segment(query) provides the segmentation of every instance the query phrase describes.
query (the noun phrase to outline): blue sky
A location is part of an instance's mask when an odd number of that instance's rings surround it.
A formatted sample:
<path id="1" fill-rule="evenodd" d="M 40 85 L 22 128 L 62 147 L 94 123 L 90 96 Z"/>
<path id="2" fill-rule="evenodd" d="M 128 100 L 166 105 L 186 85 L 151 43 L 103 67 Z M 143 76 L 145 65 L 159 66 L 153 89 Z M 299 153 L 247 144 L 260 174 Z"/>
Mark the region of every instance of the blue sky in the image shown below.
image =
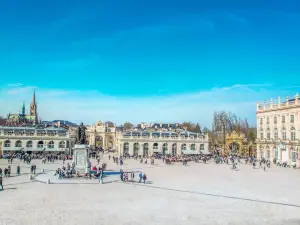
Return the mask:
<path id="1" fill-rule="evenodd" d="M 99 120 L 112 120 L 117 123 L 129 120 L 134 122 L 149 121 L 162 121 L 171 122 L 187 120 L 199 122 L 204 126 L 210 126 L 213 110 L 227 110 L 235 112 L 241 117 L 248 117 L 251 123 L 255 123 L 255 102 L 286 95 L 293 96 L 300 88 L 300 2 L 296 0 L 274 1 L 208 1 L 177 1 L 161 0 L 143 1 L 139 0 L 115 1 L 84 1 L 74 0 L 55 1 L 11 0 L 0 2 L 0 58 L 1 89 L 0 91 L 1 115 L 5 115 L 10 111 L 18 111 L 23 100 L 29 105 L 33 89 L 36 87 L 40 114 L 43 120 L 58 119 L 66 119 L 78 122 L 93 123 Z"/>

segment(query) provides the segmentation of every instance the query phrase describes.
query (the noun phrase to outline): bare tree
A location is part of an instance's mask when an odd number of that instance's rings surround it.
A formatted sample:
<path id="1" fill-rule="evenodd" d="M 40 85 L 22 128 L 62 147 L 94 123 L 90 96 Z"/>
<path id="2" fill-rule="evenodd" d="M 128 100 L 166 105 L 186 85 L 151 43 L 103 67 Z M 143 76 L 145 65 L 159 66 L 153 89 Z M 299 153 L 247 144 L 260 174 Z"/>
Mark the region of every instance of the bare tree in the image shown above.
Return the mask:
<path id="1" fill-rule="evenodd" d="M 129 122 L 125 122 L 123 126 L 123 127 L 125 130 L 129 130 L 133 128 L 135 126 L 133 124 Z"/>
<path id="2" fill-rule="evenodd" d="M 213 130 L 215 138 L 218 138 L 218 134 L 220 134 L 221 133 L 223 138 L 222 143 L 223 141 L 224 150 L 225 152 L 226 140 L 226 134 L 227 132 L 231 132 L 233 129 L 234 124 L 237 124 L 237 119 L 234 113 L 222 111 L 220 112 L 216 112 L 214 113 Z"/>

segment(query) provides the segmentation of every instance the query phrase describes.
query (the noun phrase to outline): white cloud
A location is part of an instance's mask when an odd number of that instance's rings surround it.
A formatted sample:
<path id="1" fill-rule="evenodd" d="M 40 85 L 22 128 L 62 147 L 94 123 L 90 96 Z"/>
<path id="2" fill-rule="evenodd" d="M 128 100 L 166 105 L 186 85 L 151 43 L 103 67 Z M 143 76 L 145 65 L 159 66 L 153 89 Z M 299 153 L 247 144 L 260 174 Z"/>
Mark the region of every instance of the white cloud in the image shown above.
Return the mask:
<path id="1" fill-rule="evenodd" d="M 19 83 L 15 83 L 13 84 L 8 84 L 9 87 L 19 87 L 23 85 L 24 84 Z"/>
<path id="2" fill-rule="evenodd" d="M 258 99 L 262 99 L 261 93 L 255 91 L 256 87 L 266 86 L 257 84 L 247 85 L 236 84 L 232 86 L 216 88 L 209 90 L 192 93 L 186 93 L 169 96 L 139 97 L 121 97 L 104 95 L 96 91 L 58 90 L 53 90 L 36 88 L 39 114 L 43 120 L 48 120 L 61 119 L 73 121 L 78 123 L 82 121 L 87 124 L 94 123 L 99 120 L 105 121 L 109 120 L 119 124 L 129 120 L 135 123 L 143 121 L 149 122 L 154 121 L 174 122 L 179 121 L 190 121 L 199 122 L 203 126 L 211 126 L 213 112 L 217 110 L 223 110 L 235 112 L 240 118 L 248 117 L 249 121 L 253 124 L 255 123 L 255 104 Z M 5 115 L 9 112 L 18 112 L 24 100 L 28 109 L 35 86 L 24 86 L 14 88 L 5 88 L 0 91 L 0 103 L 9 107 L 2 107 L 0 109 L 0 115 Z"/>
<path id="3" fill-rule="evenodd" d="M 21 86 L 15 86 L 12 88 L 7 89 L 7 94 L 13 95 L 17 95 L 26 93 L 31 90 L 35 88 L 34 86 L 24 86 L 24 87 L 20 85 Z"/>

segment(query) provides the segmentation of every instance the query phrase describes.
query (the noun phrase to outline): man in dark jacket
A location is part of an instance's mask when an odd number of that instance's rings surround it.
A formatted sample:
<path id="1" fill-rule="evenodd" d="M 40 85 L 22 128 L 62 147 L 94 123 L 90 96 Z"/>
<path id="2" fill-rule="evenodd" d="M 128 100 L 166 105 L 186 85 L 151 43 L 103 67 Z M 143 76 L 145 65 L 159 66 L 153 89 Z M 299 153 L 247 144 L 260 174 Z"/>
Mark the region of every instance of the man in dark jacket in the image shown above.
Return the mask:
<path id="1" fill-rule="evenodd" d="M 2 181 L 3 183 L 2 177 L 1 175 L 0 178 L 0 182 L 1 190 L 3 190 L 3 184 Z"/>

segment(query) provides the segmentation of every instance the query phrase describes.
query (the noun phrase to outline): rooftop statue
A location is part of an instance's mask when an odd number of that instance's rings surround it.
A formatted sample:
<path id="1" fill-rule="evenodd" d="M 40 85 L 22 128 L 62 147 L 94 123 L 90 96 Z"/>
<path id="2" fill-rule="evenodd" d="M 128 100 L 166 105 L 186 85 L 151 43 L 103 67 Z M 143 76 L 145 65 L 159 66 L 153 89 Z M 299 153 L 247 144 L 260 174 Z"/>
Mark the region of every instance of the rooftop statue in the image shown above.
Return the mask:
<path id="1" fill-rule="evenodd" d="M 86 144 L 86 136 L 85 132 L 87 128 L 83 125 L 83 124 L 82 122 L 78 128 L 77 127 L 76 134 L 76 144 Z"/>

